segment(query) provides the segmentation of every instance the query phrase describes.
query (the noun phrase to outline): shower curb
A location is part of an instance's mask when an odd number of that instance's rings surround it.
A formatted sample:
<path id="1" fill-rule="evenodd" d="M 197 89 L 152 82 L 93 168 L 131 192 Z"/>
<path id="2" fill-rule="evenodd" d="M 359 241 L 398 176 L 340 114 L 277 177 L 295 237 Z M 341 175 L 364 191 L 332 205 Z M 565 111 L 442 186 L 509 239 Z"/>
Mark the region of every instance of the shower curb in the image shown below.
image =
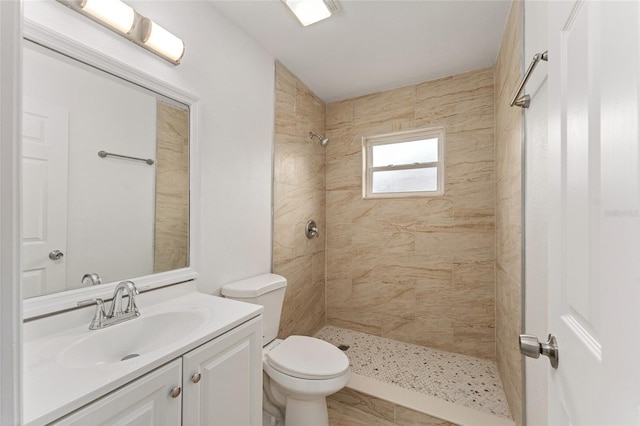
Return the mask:
<path id="1" fill-rule="evenodd" d="M 515 426 L 515 422 L 509 419 L 456 404 L 434 397 L 413 391 L 388 383 L 357 374 L 353 374 L 346 388 L 368 395 L 391 402 L 398 405 L 463 426 Z"/>

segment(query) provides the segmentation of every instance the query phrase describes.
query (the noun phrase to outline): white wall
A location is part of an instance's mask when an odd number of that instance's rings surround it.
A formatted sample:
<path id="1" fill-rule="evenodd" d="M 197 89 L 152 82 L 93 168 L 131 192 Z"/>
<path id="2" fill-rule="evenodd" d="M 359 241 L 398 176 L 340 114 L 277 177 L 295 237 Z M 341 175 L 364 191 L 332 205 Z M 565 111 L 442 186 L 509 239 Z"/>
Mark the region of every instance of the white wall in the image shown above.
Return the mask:
<path id="1" fill-rule="evenodd" d="M 201 232 L 191 237 L 201 242 L 193 265 L 201 274 L 198 284 L 202 291 L 214 293 L 226 282 L 271 271 L 271 183 L 274 106 L 274 59 L 254 41 L 219 14 L 213 6 L 203 1 L 149 1 L 129 2 L 136 10 L 182 38 L 187 50 L 181 64 L 176 67 L 52 0 L 44 1 L 25 1 L 24 17 L 46 26 L 66 36 L 84 42 L 91 47 L 195 95 L 200 99 L 197 136 L 200 144 L 199 156 L 191 162 L 199 162 L 201 171 L 200 194 L 191 194 L 200 202 Z"/>
<path id="2" fill-rule="evenodd" d="M 524 329 L 527 334 L 533 334 L 546 341 L 546 337 L 549 332 L 547 325 L 547 183 L 548 168 L 547 161 L 547 63 L 541 62 L 533 73 L 525 89 L 531 97 L 531 105 L 525 112 L 525 257 L 525 322 Z M 526 421 L 528 426 L 547 425 L 547 376 L 549 372 L 549 365 L 545 360 L 525 358 L 525 389 Z M 527 67 L 535 54 L 547 50 L 547 2 L 538 0 L 524 0 L 524 60 Z"/>
<path id="3" fill-rule="evenodd" d="M 154 158 L 156 150 L 156 97 L 106 76 L 41 52 L 41 49 L 25 48 L 23 52 L 23 95 L 63 107 L 69 112 L 68 175 L 55 178 L 57 184 L 68 180 L 67 227 L 67 243 L 65 257 L 67 282 L 57 288 L 71 289 L 81 287 L 81 278 L 85 273 L 94 272 L 99 274 L 105 283 L 151 274 L 153 269 L 155 167 L 144 163 L 111 158 L 101 159 L 97 154 L 99 150 L 144 158 Z"/>

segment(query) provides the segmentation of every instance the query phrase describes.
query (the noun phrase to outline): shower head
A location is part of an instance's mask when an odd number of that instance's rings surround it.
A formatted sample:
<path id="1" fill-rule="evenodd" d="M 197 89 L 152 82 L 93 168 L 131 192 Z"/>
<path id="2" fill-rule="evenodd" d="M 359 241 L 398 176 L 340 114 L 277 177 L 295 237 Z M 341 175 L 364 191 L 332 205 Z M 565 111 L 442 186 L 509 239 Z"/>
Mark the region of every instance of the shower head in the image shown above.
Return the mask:
<path id="1" fill-rule="evenodd" d="M 318 135 L 311 132 L 309 132 L 309 137 L 310 139 L 317 138 L 320 142 L 321 146 L 325 147 L 329 143 L 329 139 L 325 137 L 322 137 Z"/>

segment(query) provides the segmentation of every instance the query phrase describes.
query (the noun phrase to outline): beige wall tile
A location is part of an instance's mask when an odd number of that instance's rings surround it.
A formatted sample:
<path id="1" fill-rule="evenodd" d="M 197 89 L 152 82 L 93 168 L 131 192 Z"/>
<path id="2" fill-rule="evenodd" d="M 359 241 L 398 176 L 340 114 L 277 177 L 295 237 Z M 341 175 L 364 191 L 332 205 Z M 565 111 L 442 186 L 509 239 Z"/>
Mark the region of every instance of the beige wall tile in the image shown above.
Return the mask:
<path id="1" fill-rule="evenodd" d="M 349 125 L 334 129 L 327 129 L 327 136 L 329 139 L 329 144 L 325 147 L 326 153 L 326 158 L 327 162 L 346 156 L 357 154 L 361 156 L 362 137 L 355 134 L 350 124 Z"/>
<path id="2" fill-rule="evenodd" d="M 347 155 L 333 159 L 327 161 L 326 168 L 326 185 L 327 191 L 344 190 L 361 191 L 362 171 L 362 154 L 358 152 L 353 154 Z M 334 141 L 336 144 L 338 141 Z"/>
<path id="3" fill-rule="evenodd" d="M 326 202 L 325 183 L 326 151 L 315 141 L 311 141 L 308 136 L 309 131 L 325 135 L 326 107 L 322 101 L 280 63 L 276 63 L 276 103 L 274 165 L 274 217 L 273 270 L 287 278 L 288 285 L 283 308 L 279 337 L 286 337 L 292 334 L 314 334 L 325 322 L 325 274 Z M 309 219 L 314 219 L 320 230 L 320 238 L 308 239 L 304 233 L 304 226 Z"/>
<path id="4" fill-rule="evenodd" d="M 353 112 L 353 100 L 346 100 L 344 101 L 336 102 L 331 105 L 333 105 L 331 109 L 327 109 L 327 117 L 326 124 L 327 128 L 332 130 L 339 127 L 339 126 L 350 125 L 352 120 Z"/>
<path id="5" fill-rule="evenodd" d="M 512 415 L 517 425 L 523 424 L 522 413 L 522 358 L 519 352 L 517 343 L 521 328 L 521 246 L 521 196 L 522 178 L 521 174 L 522 126 L 522 109 L 509 106 L 510 98 L 521 79 L 522 30 L 521 26 L 522 2 L 514 1 L 509 15 L 496 65 L 495 81 L 496 151 L 496 325 L 497 362 Z"/>
<path id="6" fill-rule="evenodd" d="M 326 292 L 335 291 L 337 297 L 327 296 L 327 319 L 334 325 L 352 326 L 356 329 L 412 343 L 429 344 L 437 348 L 491 358 L 495 358 L 494 315 L 495 297 L 492 291 L 495 281 L 494 265 L 496 253 L 495 229 L 494 68 L 488 68 L 442 79 L 330 104 L 327 108 L 328 127 L 332 138 L 327 154 L 326 179 L 329 234 L 327 241 L 327 276 L 332 278 Z M 446 130 L 445 170 L 447 187 L 444 196 L 431 198 L 365 200 L 361 198 L 362 164 L 362 138 L 404 129 L 444 126 Z M 482 262 L 483 277 L 472 281 L 464 267 L 471 262 Z M 335 288 L 338 282 L 352 284 L 348 293 Z M 454 267 L 457 263 L 460 280 L 459 289 L 454 286 Z M 477 328 L 464 332 L 470 323 Z"/>
<path id="7" fill-rule="evenodd" d="M 374 126 L 382 123 L 386 124 L 410 121 L 415 120 L 416 86 L 409 86 L 402 88 L 383 92 L 360 97 L 353 100 L 353 126 Z"/>
<path id="8" fill-rule="evenodd" d="M 437 318 L 417 316 L 416 321 L 417 328 L 415 344 L 426 346 L 436 349 L 453 352 L 462 352 L 458 347 L 454 339 L 454 330 L 452 320 L 448 318 Z"/>
<path id="9" fill-rule="evenodd" d="M 352 283 L 350 279 L 335 279 L 327 278 L 326 285 L 326 301 L 327 305 L 343 308 L 347 308 L 351 305 Z"/>
<path id="10" fill-rule="evenodd" d="M 154 261 L 154 273 L 163 272 L 188 266 L 189 254 L 189 116 L 188 111 L 176 108 L 158 101 L 157 106 L 157 130 L 156 153 L 156 195 Z"/>
<path id="11" fill-rule="evenodd" d="M 495 350 L 496 346 L 495 341 L 495 327 L 472 326 L 474 327 L 462 326 L 454 323 L 454 340 L 456 344 L 456 347 L 462 347 L 465 353 L 472 356 L 487 358 L 495 358 Z"/>
<path id="12" fill-rule="evenodd" d="M 450 184 L 452 192 L 455 194 L 453 208 L 454 216 L 457 221 L 472 221 L 493 224 L 496 218 L 495 199 L 495 182 L 494 173 L 492 172 L 483 179 L 472 181 L 453 183 Z"/>
<path id="13" fill-rule="evenodd" d="M 347 279 L 351 281 L 352 260 L 353 256 L 350 245 L 350 241 L 346 240 L 345 244 L 342 245 L 327 253 L 326 260 L 326 280 L 340 280 Z M 329 234 L 328 241 L 335 242 L 335 240 Z"/>
<path id="14" fill-rule="evenodd" d="M 345 307 L 331 306 L 326 306 L 326 312 L 327 324 L 349 329 L 374 335 L 381 336 L 382 322 L 380 316 L 377 312 L 372 312 L 368 310 L 356 310 L 353 306 L 349 305 Z"/>
<path id="15" fill-rule="evenodd" d="M 416 91 L 416 106 L 415 119 L 423 126 L 431 126 L 444 125 L 447 132 L 455 132 L 467 129 L 492 128 L 494 119 L 493 112 L 493 68 L 489 68 L 423 83 L 418 85 Z"/>
<path id="16" fill-rule="evenodd" d="M 386 316 L 384 321 L 381 326 L 381 334 L 387 338 L 405 342 L 408 341 L 415 341 L 417 331 L 415 325 L 415 316 L 396 317 L 392 316 Z"/>

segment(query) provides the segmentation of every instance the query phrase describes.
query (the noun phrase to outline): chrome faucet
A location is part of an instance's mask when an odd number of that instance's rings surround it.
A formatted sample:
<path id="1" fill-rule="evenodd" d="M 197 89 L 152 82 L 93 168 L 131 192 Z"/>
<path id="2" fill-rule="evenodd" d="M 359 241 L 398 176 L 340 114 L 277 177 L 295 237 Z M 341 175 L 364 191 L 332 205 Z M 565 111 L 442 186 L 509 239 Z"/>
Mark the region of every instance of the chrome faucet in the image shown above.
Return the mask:
<path id="1" fill-rule="evenodd" d="M 135 296 L 139 293 L 132 281 L 122 281 L 115 287 L 111 305 L 106 315 L 106 319 L 119 317 L 125 315 L 140 316 L 135 302 Z M 128 303 L 126 308 L 123 312 L 122 305 L 123 291 L 126 291 L 128 298 Z"/>
<path id="2" fill-rule="evenodd" d="M 139 292 L 132 281 L 122 281 L 115 287 L 110 308 L 105 314 L 104 301 L 100 298 L 92 299 L 78 302 L 78 306 L 86 306 L 92 304 L 96 304 L 96 311 L 89 327 L 90 330 L 100 329 L 138 317 L 140 314 L 135 302 L 135 296 Z M 127 307 L 123 310 L 122 301 L 124 291 L 127 293 L 128 298 Z"/>

